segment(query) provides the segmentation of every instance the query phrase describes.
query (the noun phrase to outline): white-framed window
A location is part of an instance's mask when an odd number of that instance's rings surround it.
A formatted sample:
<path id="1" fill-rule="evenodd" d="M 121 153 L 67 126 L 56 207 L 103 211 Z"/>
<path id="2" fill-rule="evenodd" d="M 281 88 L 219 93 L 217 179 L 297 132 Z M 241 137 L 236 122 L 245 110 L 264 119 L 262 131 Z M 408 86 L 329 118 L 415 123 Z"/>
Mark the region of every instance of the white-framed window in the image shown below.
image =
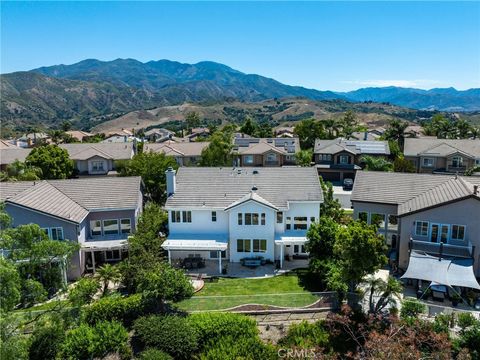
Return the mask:
<path id="1" fill-rule="evenodd" d="M 277 212 L 276 215 L 276 222 L 280 224 L 283 223 L 283 212 Z"/>
<path id="2" fill-rule="evenodd" d="M 276 162 L 277 160 L 277 154 L 275 153 L 268 153 L 267 156 L 267 162 Z"/>
<path id="3" fill-rule="evenodd" d="M 304 254 L 306 253 L 305 246 L 306 245 L 294 245 L 294 253 L 297 254 Z"/>
<path id="4" fill-rule="evenodd" d="M 261 225 L 265 225 L 266 223 L 266 215 L 265 213 L 261 213 Z"/>
<path id="5" fill-rule="evenodd" d="M 101 221 L 99 220 L 91 220 L 90 223 L 90 232 L 92 236 L 101 236 L 102 234 L 102 228 Z"/>
<path id="6" fill-rule="evenodd" d="M 294 230 L 306 230 L 307 228 L 307 217 L 294 217 Z"/>
<path id="7" fill-rule="evenodd" d="M 120 251 L 121 250 L 115 249 L 113 250 L 106 250 L 105 253 L 105 260 L 108 261 L 116 261 L 121 260 Z"/>
<path id="8" fill-rule="evenodd" d="M 286 230 L 291 230 L 291 217 L 286 217 Z"/>
<path id="9" fill-rule="evenodd" d="M 242 213 L 238 213 L 238 225 L 243 225 L 243 215 Z"/>
<path id="10" fill-rule="evenodd" d="M 320 160 L 323 161 L 331 161 L 331 154 L 320 154 Z"/>
<path id="11" fill-rule="evenodd" d="M 210 251 L 210 259 L 218 259 L 218 251 L 217 251 L 213 250 L 215 251 Z M 226 258 L 226 251 L 224 250 L 222 251 L 221 252 L 221 258 L 224 259 Z"/>
<path id="12" fill-rule="evenodd" d="M 340 155 L 339 159 L 339 163 L 342 164 L 349 164 L 349 162 L 350 156 L 346 155 Z"/>
<path id="13" fill-rule="evenodd" d="M 453 240 L 457 240 L 461 241 L 465 240 L 465 231 L 466 229 L 464 225 L 459 225 L 453 224 L 455 225 L 452 225 L 451 235 L 451 239 Z"/>
<path id="14" fill-rule="evenodd" d="M 123 234 L 127 234 L 131 233 L 131 219 L 129 218 L 125 218 L 120 220 L 120 232 Z"/>
<path id="15" fill-rule="evenodd" d="M 249 165 L 253 164 L 254 157 L 252 156 L 254 155 L 244 155 L 243 160 L 244 158 L 244 164 L 248 164 Z"/>
<path id="16" fill-rule="evenodd" d="M 452 167 L 458 168 L 463 166 L 463 157 L 459 156 L 454 156 L 452 159 Z"/>
<path id="17" fill-rule="evenodd" d="M 217 213 L 216 211 L 212 211 L 211 214 L 211 220 L 212 222 L 216 222 L 217 220 Z"/>
<path id="18" fill-rule="evenodd" d="M 181 222 L 181 212 L 179 211 L 171 211 L 171 222 L 173 223 L 177 223 Z"/>
<path id="19" fill-rule="evenodd" d="M 50 238 L 53 240 L 64 240 L 64 236 L 63 229 L 62 227 L 54 227 L 50 228 Z"/>
<path id="20" fill-rule="evenodd" d="M 118 219 L 110 219 L 106 220 L 103 220 L 103 231 L 104 235 L 114 235 L 119 233 L 119 223 Z"/>
<path id="21" fill-rule="evenodd" d="M 422 161 L 422 167 L 433 167 L 434 165 L 434 158 L 423 158 Z"/>
<path id="22" fill-rule="evenodd" d="M 426 221 L 416 221 L 415 228 L 415 234 L 418 236 L 428 236 L 428 231 L 429 223 Z"/>
<path id="23" fill-rule="evenodd" d="M 104 168 L 104 161 L 92 161 L 92 171 L 105 171 Z"/>
<path id="24" fill-rule="evenodd" d="M 182 211 L 182 222 L 186 223 L 190 223 L 192 222 L 191 211 Z"/>
<path id="25" fill-rule="evenodd" d="M 237 239 L 237 252 L 251 252 L 251 240 L 249 239 Z"/>
<path id="26" fill-rule="evenodd" d="M 266 252 L 267 250 L 267 241 L 264 239 L 253 239 L 253 252 Z"/>

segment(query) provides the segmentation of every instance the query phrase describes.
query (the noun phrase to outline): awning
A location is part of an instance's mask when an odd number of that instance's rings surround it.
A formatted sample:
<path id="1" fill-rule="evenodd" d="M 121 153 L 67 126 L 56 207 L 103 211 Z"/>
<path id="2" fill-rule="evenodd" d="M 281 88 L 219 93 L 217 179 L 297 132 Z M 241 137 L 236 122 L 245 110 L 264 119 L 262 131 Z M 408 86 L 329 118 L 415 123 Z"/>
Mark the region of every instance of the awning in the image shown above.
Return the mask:
<path id="1" fill-rule="evenodd" d="M 451 287 L 455 286 L 466 287 L 480 290 L 480 286 L 475 277 L 473 269 L 473 259 L 453 258 L 449 259 L 436 257 L 423 253 L 412 251 L 410 258 L 408 267 L 405 273 L 401 278 L 418 279 L 433 282 Z"/>
<path id="2" fill-rule="evenodd" d="M 282 236 L 280 237 L 275 239 L 275 244 L 278 245 L 303 245 L 307 242 L 307 238 L 304 236 Z"/>
<path id="3" fill-rule="evenodd" d="M 166 250 L 188 250 L 211 251 L 226 250 L 228 245 L 227 242 L 227 235 L 221 236 L 186 234 L 180 235 L 169 236 L 167 240 L 162 244 L 162 248 Z"/>
<path id="4" fill-rule="evenodd" d="M 81 249 L 90 251 L 95 250 L 107 250 L 118 249 L 127 248 L 128 246 L 128 241 L 124 239 L 122 240 L 113 240 L 93 241 L 89 241 L 82 243 L 81 244 Z"/>

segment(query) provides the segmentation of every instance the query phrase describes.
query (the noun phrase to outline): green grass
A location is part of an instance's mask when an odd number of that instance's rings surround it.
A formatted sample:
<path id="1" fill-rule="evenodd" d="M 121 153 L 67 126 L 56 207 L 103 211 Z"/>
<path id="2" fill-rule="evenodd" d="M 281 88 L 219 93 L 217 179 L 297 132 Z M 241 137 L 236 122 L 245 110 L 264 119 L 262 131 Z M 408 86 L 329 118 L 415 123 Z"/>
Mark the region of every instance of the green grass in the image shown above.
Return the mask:
<path id="1" fill-rule="evenodd" d="M 188 311 L 197 311 L 220 310 L 244 304 L 250 304 L 273 305 L 285 307 L 300 307 L 308 305 L 318 300 L 318 297 L 302 287 L 299 283 L 299 278 L 295 275 L 277 276 L 268 278 L 254 279 L 235 279 L 221 278 L 215 283 L 206 282 L 204 288 L 198 292 L 190 299 L 184 300 L 178 304 L 180 309 Z"/>

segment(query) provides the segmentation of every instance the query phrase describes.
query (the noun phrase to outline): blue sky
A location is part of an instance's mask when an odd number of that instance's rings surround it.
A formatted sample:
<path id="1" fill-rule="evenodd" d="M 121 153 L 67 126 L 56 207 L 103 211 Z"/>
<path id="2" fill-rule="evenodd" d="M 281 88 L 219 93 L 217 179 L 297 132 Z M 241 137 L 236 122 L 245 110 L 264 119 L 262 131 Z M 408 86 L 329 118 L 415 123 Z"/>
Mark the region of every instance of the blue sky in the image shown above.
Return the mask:
<path id="1" fill-rule="evenodd" d="M 133 58 L 143 61 L 165 59 L 193 63 L 204 60 L 217 61 L 244 72 L 268 76 L 285 83 L 324 90 L 348 90 L 368 86 L 382 86 L 393 85 L 425 88 L 454 86 L 459 89 L 480 87 L 480 2 L 279 2 L 136 2 L 1 2 L 1 58 L 0 71 L 4 73 L 57 64 L 69 64 L 88 58 L 111 60 L 118 58 Z"/>

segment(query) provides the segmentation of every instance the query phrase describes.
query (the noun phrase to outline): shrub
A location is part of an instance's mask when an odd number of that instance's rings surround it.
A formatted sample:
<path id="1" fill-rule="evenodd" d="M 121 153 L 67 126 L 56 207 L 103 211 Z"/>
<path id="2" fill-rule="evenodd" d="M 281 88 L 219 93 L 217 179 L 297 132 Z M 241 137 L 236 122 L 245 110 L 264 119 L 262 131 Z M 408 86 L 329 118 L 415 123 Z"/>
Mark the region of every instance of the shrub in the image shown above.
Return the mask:
<path id="1" fill-rule="evenodd" d="M 454 315 L 452 314 L 447 314 L 441 313 L 436 315 L 434 320 L 433 327 L 434 331 L 438 333 L 443 332 L 448 334 L 449 332 L 450 327 L 453 327 L 454 323 Z"/>
<path id="2" fill-rule="evenodd" d="M 198 338 L 195 329 L 187 322 L 186 318 L 178 316 L 161 316 L 153 315 L 148 317 L 143 317 L 134 322 L 134 326 L 135 334 L 143 344 L 149 347 L 153 347 L 168 353 L 176 359 L 190 359 L 192 355 L 198 347 Z"/>
<path id="3" fill-rule="evenodd" d="M 239 359 L 246 360 L 255 360 L 260 359 L 264 360 L 277 359 L 277 352 L 273 346 L 265 344 L 257 337 L 244 337 L 236 338 L 231 336 L 227 336 L 221 338 L 215 343 L 200 354 L 200 360 L 216 360 L 220 359 L 225 360 L 235 360 Z"/>
<path id="4" fill-rule="evenodd" d="M 471 313 L 467 312 L 460 312 L 462 313 L 458 313 L 457 322 L 458 326 L 463 329 L 464 329 L 471 326 L 475 324 L 477 320 L 474 317 Z"/>
<path id="5" fill-rule="evenodd" d="M 45 289 L 41 283 L 32 279 L 28 279 L 23 282 L 22 291 L 22 297 L 21 302 L 24 307 L 30 307 L 37 303 L 47 300 L 47 293 Z"/>
<path id="6" fill-rule="evenodd" d="M 256 337 L 258 333 L 257 325 L 255 320 L 244 315 L 229 313 L 198 313 L 190 315 L 187 319 L 188 323 L 195 329 L 199 337 L 198 339 L 199 347 L 203 347 L 208 342 L 213 343 L 222 337 L 226 336 L 230 336 L 234 338 L 238 338 L 243 336 L 248 337 Z"/>
<path id="7" fill-rule="evenodd" d="M 324 327 L 322 322 L 318 321 L 312 324 L 305 321 L 301 321 L 303 322 L 297 324 L 293 324 L 290 326 L 286 336 L 278 342 L 283 346 L 294 347 L 308 348 L 312 348 L 317 346 L 322 347 L 328 346 L 329 342 L 329 333 Z"/>
<path id="8" fill-rule="evenodd" d="M 151 348 L 140 353 L 138 357 L 139 360 L 173 360 L 173 358 L 168 354 L 160 350 Z"/>
<path id="9" fill-rule="evenodd" d="M 426 306 L 422 303 L 416 300 L 412 299 L 407 299 L 402 302 L 402 306 L 400 314 L 400 317 L 403 319 L 413 318 L 417 318 L 419 314 L 424 313 L 426 310 Z"/>
<path id="10" fill-rule="evenodd" d="M 80 306 L 91 303 L 95 294 L 97 293 L 100 287 L 99 283 L 96 279 L 86 278 L 81 278 L 76 284 L 74 288 L 69 291 L 69 299 L 72 303 L 72 304 L 76 306 Z"/>
<path id="11" fill-rule="evenodd" d="M 29 349 L 29 359 L 32 360 L 55 359 L 65 338 L 65 329 L 56 322 L 55 322 L 50 325 L 36 327 L 32 335 L 30 348 Z"/>
<path id="12" fill-rule="evenodd" d="M 455 344 L 457 348 L 461 348 L 468 349 L 469 354 L 472 360 L 480 360 L 480 321 L 476 321 L 472 326 L 467 329 L 461 331 L 459 337 L 455 340 Z"/>
<path id="13" fill-rule="evenodd" d="M 83 317 L 86 323 L 93 325 L 98 322 L 103 321 L 114 320 L 122 322 L 126 326 L 130 326 L 134 320 L 146 312 L 146 308 L 142 300 L 141 294 L 135 294 L 127 297 L 123 297 L 116 295 L 114 295 L 102 298 L 83 309 Z"/>
<path id="14" fill-rule="evenodd" d="M 61 347 L 60 358 L 76 360 L 89 359 L 96 357 L 103 357 L 111 353 L 118 353 L 127 358 L 131 351 L 128 345 L 128 334 L 126 329 L 118 322 L 100 322 L 94 326 L 90 326 L 86 324 L 82 324 L 76 328 L 67 332 L 65 339 Z"/>

